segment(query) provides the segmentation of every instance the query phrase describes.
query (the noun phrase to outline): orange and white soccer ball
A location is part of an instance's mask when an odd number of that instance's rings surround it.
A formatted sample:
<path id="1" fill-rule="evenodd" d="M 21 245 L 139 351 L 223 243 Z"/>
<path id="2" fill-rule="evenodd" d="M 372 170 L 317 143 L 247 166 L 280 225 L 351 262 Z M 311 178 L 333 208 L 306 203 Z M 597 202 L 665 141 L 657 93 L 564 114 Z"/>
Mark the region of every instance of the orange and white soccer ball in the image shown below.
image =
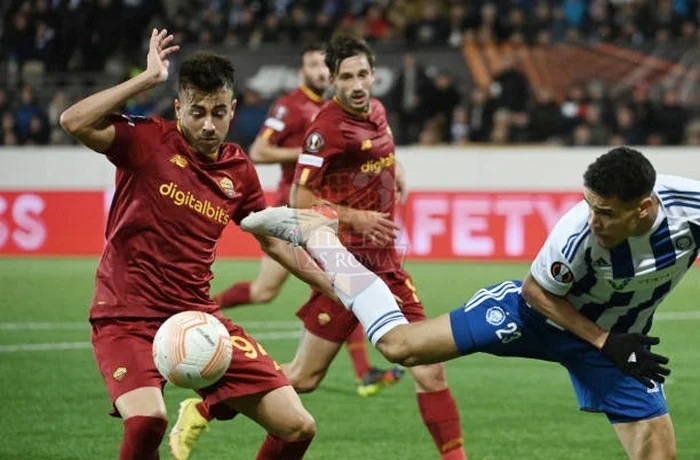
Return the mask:
<path id="1" fill-rule="evenodd" d="M 163 377 L 173 384 L 180 387 L 194 389 L 204 388 L 213 384 L 221 378 L 229 367 L 232 357 L 232 346 L 229 333 L 221 321 L 209 314 L 197 311 L 186 311 L 174 315 L 168 319 L 161 325 L 154 338 L 152 350 L 155 365 Z"/>

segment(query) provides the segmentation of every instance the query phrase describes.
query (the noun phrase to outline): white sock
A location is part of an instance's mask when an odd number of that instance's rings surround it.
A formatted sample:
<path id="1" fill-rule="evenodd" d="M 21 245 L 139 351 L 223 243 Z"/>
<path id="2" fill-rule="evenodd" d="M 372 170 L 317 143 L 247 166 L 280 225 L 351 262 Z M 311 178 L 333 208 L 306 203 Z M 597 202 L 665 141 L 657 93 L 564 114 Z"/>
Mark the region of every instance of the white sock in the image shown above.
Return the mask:
<path id="1" fill-rule="evenodd" d="M 388 286 L 375 274 L 362 265 L 340 242 L 335 233 L 323 232 L 316 232 L 307 243 L 307 250 L 333 278 L 333 285 L 334 291 L 346 307 L 353 312 L 363 326 L 366 334 L 373 346 L 390 330 L 399 325 L 408 323 Z"/>
<path id="2" fill-rule="evenodd" d="M 351 309 L 362 325 L 369 340 L 374 345 L 387 333 L 392 329 L 402 324 L 407 324 L 408 322 L 401 311 L 392 293 L 386 284 L 380 278 L 375 275 L 376 279 L 368 286 L 358 294 L 354 298 Z"/>

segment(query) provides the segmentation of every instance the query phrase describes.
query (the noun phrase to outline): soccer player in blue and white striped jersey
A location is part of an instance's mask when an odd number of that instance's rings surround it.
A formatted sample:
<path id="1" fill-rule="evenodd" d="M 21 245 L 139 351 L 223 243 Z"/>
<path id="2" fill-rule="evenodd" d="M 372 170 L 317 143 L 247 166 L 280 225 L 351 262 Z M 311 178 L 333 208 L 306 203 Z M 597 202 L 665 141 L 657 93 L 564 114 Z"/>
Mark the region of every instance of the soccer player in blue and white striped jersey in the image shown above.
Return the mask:
<path id="1" fill-rule="evenodd" d="M 447 314 L 429 320 L 407 324 L 389 291 L 377 280 L 362 291 L 342 300 L 359 319 L 373 344 L 390 360 L 409 366 L 439 362 L 478 352 L 502 356 L 524 357 L 558 362 L 568 370 L 581 410 L 606 413 L 629 457 L 634 460 L 675 459 L 675 438 L 661 383 L 670 372 L 667 358 L 650 351 L 651 346 L 660 343 L 658 338 L 648 336 L 656 309 L 696 260 L 700 243 L 700 182 L 686 178 L 657 175 L 652 165 L 639 151 L 626 147 L 618 147 L 597 158 L 584 173 L 584 199 L 561 218 L 547 239 L 523 281 L 509 280 L 477 291 L 467 303 Z M 336 281 L 347 274 L 334 274 Z M 306 244 L 313 256 L 315 248 Z"/>

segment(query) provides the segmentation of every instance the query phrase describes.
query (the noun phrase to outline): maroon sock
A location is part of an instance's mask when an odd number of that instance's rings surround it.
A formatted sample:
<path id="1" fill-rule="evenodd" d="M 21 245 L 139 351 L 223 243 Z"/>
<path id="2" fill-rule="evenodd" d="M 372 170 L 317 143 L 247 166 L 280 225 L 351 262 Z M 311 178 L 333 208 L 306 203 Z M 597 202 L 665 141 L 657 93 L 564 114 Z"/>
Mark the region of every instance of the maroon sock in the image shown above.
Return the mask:
<path id="1" fill-rule="evenodd" d="M 295 460 L 302 459 L 313 438 L 293 441 L 285 441 L 271 434 L 268 434 L 256 456 L 256 460 Z"/>
<path id="2" fill-rule="evenodd" d="M 440 391 L 417 393 L 418 405 L 424 422 L 430 432 L 435 444 L 439 451 L 442 459 L 447 460 L 466 460 L 466 455 L 463 446 L 464 442 L 462 436 L 459 415 L 456 404 L 449 388 Z"/>
<path id="3" fill-rule="evenodd" d="M 240 282 L 231 286 L 213 297 L 213 299 L 220 307 L 225 308 L 234 307 L 251 303 L 251 290 L 250 292 L 251 282 Z"/>
<path id="4" fill-rule="evenodd" d="M 119 455 L 119 460 L 159 460 L 159 447 L 165 433 L 167 425 L 167 420 L 155 417 L 139 416 L 135 416 L 124 420 L 124 433 Z"/>
<path id="5" fill-rule="evenodd" d="M 212 418 L 209 411 L 209 407 L 204 400 L 196 404 L 196 406 L 195 406 L 198 411 L 208 422 L 212 420 Z"/>
<path id="6" fill-rule="evenodd" d="M 346 339 L 345 343 L 350 356 L 355 373 L 357 378 L 360 379 L 370 370 L 370 366 L 363 327 L 358 323 L 351 333 Z"/>

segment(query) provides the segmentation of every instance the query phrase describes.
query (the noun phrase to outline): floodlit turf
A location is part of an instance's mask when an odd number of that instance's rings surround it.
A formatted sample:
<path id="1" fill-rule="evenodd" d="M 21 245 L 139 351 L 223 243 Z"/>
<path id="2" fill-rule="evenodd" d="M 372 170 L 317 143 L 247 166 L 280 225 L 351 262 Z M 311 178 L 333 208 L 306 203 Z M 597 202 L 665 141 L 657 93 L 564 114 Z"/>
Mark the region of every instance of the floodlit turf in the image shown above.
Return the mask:
<path id="1" fill-rule="evenodd" d="M 89 348 L 89 327 L 86 319 L 93 286 L 95 260 L 0 259 L 0 434 L 0 459 L 115 459 L 123 427 L 120 422 L 107 416 L 109 401 Z M 448 378 L 458 403 L 470 459 L 624 459 L 624 454 L 604 416 L 578 412 L 566 371 L 552 364 L 479 355 L 448 363 Z M 308 459 L 437 459 L 435 448 L 418 415 L 412 383 L 407 380 L 371 399 L 358 398 L 347 352 L 342 351 L 318 391 L 303 397 L 304 403 L 316 418 L 319 433 L 308 453 Z M 700 270 L 694 269 L 661 307 L 662 312 L 690 312 L 685 319 L 659 318 L 652 332 L 662 336 L 660 351 L 671 355 L 673 374 L 666 391 L 676 427 L 680 459 L 700 459 L 697 414 L 700 409 L 700 342 L 696 332 L 700 326 Z M 455 308 L 481 286 L 509 278 L 520 278 L 527 269 L 525 265 L 409 263 L 408 267 L 431 317 Z M 272 304 L 229 311 L 231 317 L 245 325 L 254 336 L 271 337 L 260 341 L 280 363 L 293 357 L 297 340 L 277 337 L 299 328 L 292 313 L 306 297 L 307 289 L 294 279 Z M 253 459 L 264 434 L 260 428 L 242 417 L 231 422 L 215 422 L 197 446 L 192 459 Z M 216 264 L 215 291 L 232 281 L 256 275 L 257 263 L 224 261 Z M 172 423 L 179 400 L 191 393 L 168 386 L 166 399 Z M 373 350 L 373 363 L 387 365 Z M 42 350 L 21 351 L 31 343 Z M 161 458 L 171 458 L 164 445 Z"/>

